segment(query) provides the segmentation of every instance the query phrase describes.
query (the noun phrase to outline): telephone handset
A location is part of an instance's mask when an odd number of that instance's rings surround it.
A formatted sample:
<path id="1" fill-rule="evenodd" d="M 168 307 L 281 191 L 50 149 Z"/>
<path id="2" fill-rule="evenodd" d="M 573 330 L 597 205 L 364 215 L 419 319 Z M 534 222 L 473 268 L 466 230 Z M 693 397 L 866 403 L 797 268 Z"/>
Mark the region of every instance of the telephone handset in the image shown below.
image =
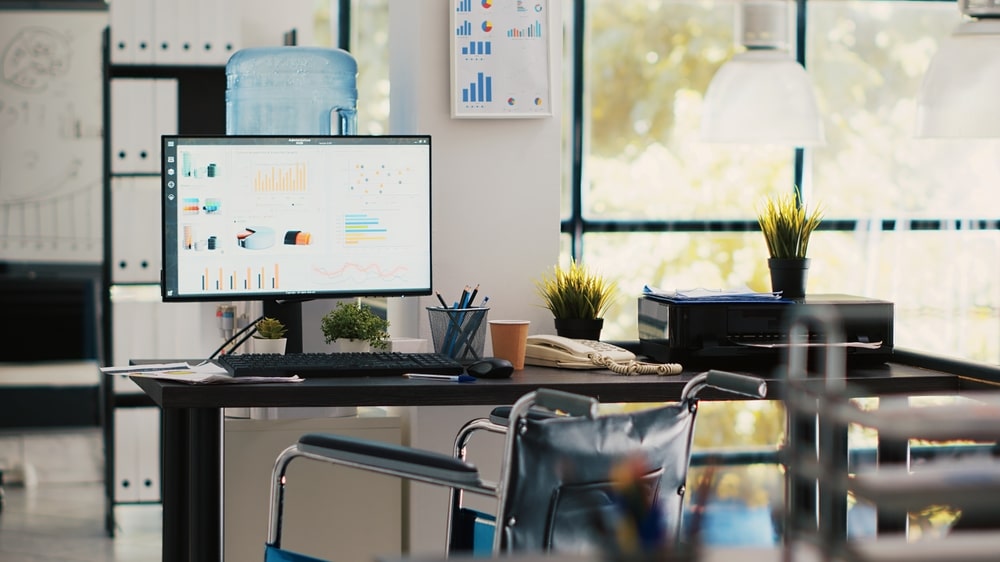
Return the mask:
<path id="1" fill-rule="evenodd" d="M 636 361 L 636 357 L 632 352 L 605 342 L 590 340 L 571 339 L 553 335 L 541 335 L 528 336 L 526 345 L 525 364 L 574 369 L 594 369 L 607 368 L 619 374 L 678 374 L 682 371 L 679 364 L 655 364 Z"/>
<path id="2" fill-rule="evenodd" d="M 625 349 L 605 343 L 592 340 L 580 340 L 551 335 L 535 335 L 527 337 L 526 354 L 526 363 L 534 365 L 550 366 L 581 369 L 594 369 L 602 367 L 591 360 L 591 354 L 600 353 L 608 356 L 617 361 L 626 361 L 635 359 L 635 355 Z"/>

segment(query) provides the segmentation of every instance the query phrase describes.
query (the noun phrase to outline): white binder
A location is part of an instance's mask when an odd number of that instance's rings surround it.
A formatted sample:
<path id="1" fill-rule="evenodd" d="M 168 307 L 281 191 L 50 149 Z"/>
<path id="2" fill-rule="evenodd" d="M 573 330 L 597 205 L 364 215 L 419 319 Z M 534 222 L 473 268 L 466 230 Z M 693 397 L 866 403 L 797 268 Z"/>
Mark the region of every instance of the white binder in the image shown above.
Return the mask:
<path id="1" fill-rule="evenodd" d="M 149 224 L 158 224 L 160 211 L 159 201 L 160 189 L 159 176 L 138 176 L 113 178 L 111 187 L 112 205 L 112 279 L 114 283 L 158 283 L 161 266 L 160 230 L 156 228 L 149 228 Z"/>
<path id="2" fill-rule="evenodd" d="M 126 0 L 134 5 L 133 21 L 134 47 L 134 63 L 144 65 L 151 64 L 154 59 L 154 28 L 156 24 L 153 17 L 154 5 L 154 0 Z M 122 0 L 113 0 L 113 4 Z"/>
<path id="3" fill-rule="evenodd" d="M 150 147 L 152 159 L 150 166 L 152 172 L 159 172 L 161 168 L 161 150 L 160 139 L 161 135 L 168 135 L 177 134 L 179 117 L 178 110 L 179 82 L 175 79 L 157 79 L 155 85 L 153 96 L 154 100 L 153 123 L 152 137 L 150 141 Z"/>
<path id="4" fill-rule="evenodd" d="M 134 29 L 136 0 L 114 0 L 109 7 L 110 47 L 110 54 L 111 62 L 115 64 L 133 64 L 135 60 L 135 27 Z"/>
<path id="5" fill-rule="evenodd" d="M 153 64 L 164 65 L 177 64 L 183 60 L 180 54 L 180 40 L 178 34 L 178 5 L 176 1 L 154 1 L 153 10 L 153 41 L 154 45 Z"/>
<path id="6" fill-rule="evenodd" d="M 149 80 L 131 79 L 114 79 L 110 85 L 111 130 L 110 135 L 111 157 L 111 173 L 115 174 L 126 173 L 133 173 L 139 171 L 139 163 L 137 141 L 137 128 L 142 126 L 135 122 L 140 110 L 141 97 L 145 94 L 144 85 Z"/>
<path id="7" fill-rule="evenodd" d="M 202 7 L 197 0 L 175 0 L 177 7 L 177 33 L 179 41 L 178 64 L 190 65 L 200 63 L 199 32 L 200 21 L 202 17 Z"/>
<path id="8" fill-rule="evenodd" d="M 114 493 L 116 502 L 156 502 L 160 500 L 160 434 L 159 409 L 152 407 L 143 408 L 117 408 L 114 412 L 115 420 Z"/>

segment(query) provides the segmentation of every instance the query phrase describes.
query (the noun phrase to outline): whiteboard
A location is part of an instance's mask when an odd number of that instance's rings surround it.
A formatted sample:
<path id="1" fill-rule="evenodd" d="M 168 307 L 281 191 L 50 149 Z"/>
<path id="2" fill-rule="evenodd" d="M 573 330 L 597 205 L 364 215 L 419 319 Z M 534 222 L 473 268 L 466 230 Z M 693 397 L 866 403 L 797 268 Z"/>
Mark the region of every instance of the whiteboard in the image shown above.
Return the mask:
<path id="1" fill-rule="evenodd" d="M 0 193 L 0 261 L 100 263 L 103 257 L 102 226 L 102 32 L 108 24 L 107 11 L 5 11 L 0 11 Z"/>

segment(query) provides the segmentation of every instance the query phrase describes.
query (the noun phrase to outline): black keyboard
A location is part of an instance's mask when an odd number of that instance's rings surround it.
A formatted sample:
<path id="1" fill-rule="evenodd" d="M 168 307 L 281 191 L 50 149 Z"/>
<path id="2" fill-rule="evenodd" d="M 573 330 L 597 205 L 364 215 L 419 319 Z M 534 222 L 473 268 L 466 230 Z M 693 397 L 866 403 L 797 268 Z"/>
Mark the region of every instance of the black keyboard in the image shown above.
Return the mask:
<path id="1" fill-rule="evenodd" d="M 219 356 L 215 361 L 235 377 L 254 376 L 280 377 L 297 375 L 303 378 L 359 377 L 366 376 L 400 376 L 406 373 L 423 373 L 456 375 L 464 372 L 464 367 L 458 361 L 443 354 L 429 353 L 367 352 L 327 353 L 310 352 L 286 354 L 239 354 Z"/>

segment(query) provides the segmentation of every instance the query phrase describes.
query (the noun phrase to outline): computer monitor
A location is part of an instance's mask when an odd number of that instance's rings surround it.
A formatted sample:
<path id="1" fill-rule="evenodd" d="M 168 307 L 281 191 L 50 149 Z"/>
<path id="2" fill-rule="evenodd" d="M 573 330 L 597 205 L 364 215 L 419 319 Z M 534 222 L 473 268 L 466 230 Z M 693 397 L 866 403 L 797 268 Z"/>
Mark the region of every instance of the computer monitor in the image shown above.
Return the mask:
<path id="1" fill-rule="evenodd" d="M 432 293 L 431 224 L 431 138 L 426 135 L 384 136 L 170 136 L 162 136 L 162 255 L 161 292 L 163 301 L 298 301 L 321 298 L 428 295 Z"/>

